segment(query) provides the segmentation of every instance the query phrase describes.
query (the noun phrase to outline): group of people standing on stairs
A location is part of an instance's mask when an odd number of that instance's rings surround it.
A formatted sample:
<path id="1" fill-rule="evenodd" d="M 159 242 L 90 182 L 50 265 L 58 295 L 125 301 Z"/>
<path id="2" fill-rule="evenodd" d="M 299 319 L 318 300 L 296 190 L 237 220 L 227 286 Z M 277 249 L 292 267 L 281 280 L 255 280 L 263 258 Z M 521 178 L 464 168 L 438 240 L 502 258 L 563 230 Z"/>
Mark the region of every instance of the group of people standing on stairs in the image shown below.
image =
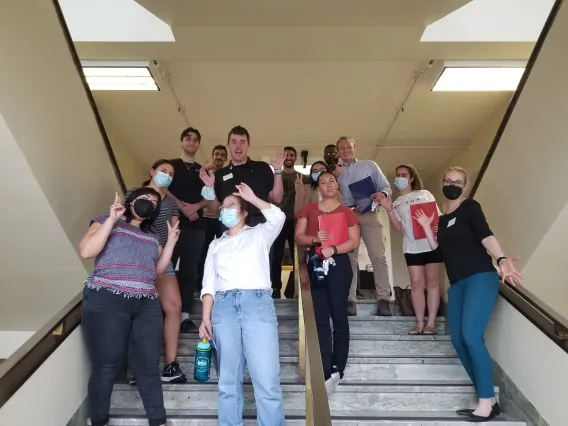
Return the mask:
<path id="1" fill-rule="evenodd" d="M 424 190 L 417 172 L 411 165 L 398 166 L 394 183 L 401 194 L 393 203 L 390 184 L 375 162 L 356 159 L 356 141 L 344 136 L 324 150 L 324 162 L 314 162 L 307 178 L 295 172 L 296 149 L 289 147 L 277 152 L 269 164 L 249 159 L 250 134 L 241 125 L 229 130 L 227 145 L 232 160 L 226 167 L 227 148 L 221 144 L 213 149 L 211 163 L 202 168 L 194 159 L 201 142 L 201 134 L 192 127 L 181 133 L 182 155 L 179 159 L 157 161 L 151 168 L 149 182 L 126 193 L 124 203 L 117 194 L 108 215 L 95 217 L 80 243 L 82 257 L 95 259 L 95 269 L 86 282 L 83 301 L 83 325 L 92 368 L 89 389 L 91 424 L 100 426 L 108 424 L 111 391 L 116 376 L 127 355 L 151 426 L 167 423 L 161 384 L 187 381 L 176 360 L 179 332 L 197 331 L 189 317 L 197 284 L 201 281 L 202 317 L 198 335 L 214 341 L 219 359 L 219 425 L 240 424 L 243 410 L 242 380 L 245 364 L 253 382 L 259 425 L 284 425 L 283 403 L 279 375 L 279 342 L 274 299 L 281 293 L 281 260 L 275 263 L 275 256 L 282 256 L 286 241 L 292 250 L 295 242 L 302 248 L 301 276 L 310 281 L 327 390 L 331 393 L 344 378 L 349 348 L 349 315 L 356 315 L 357 283 L 357 253 L 361 237 L 365 242 L 373 268 L 379 315 L 390 315 L 390 286 L 378 212 L 381 207 L 387 211 L 393 228 L 404 233 L 404 250 L 409 272 L 417 325 L 409 334 L 435 334 L 435 321 L 439 300 L 438 267 L 443 261 L 450 280 L 448 319 L 452 340 L 462 362 L 477 390 L 479 402 L 475 408 L 458 411 L 474 422 L 490 419 L 501 412 L 495 399 L 490 358 L 482 337 L 497 295 L 499 279 L 492 261 L 494 257 L 503 277 L 516 282 L 522 279 L 511 259 L 506 258 L 486 222 L 479 204 L 464 196 L 469 185 L 466 171 L 452 167 L 444 176 L 441 189 L 448 202 L 437 228 L 432 226 L 435 217 L 419 209 L 411 212 L 410 205 L 435 201 L 433 195 Z M 333 236 L 319 228 L 319 217 L 340 212 L 346 216 L 347 239 L 331 247 L 323 244 Z M 352 195 L 353 184 L 368 178 L 376 191 L 362 198 Z M 329 265 L 325 280 L 315 280 L 314 255 L 323 258 Z M 418 240 L 413 235 L 413 220 L 423 228 L 426 238 Z M 163 343 L 165 347 L 165 366 L 160 376 L 160 358 Z M 427 302 L 429 316 L 426 324 L 424 312 Z M 285 293 L 292 296 L 294 283 Z M 177 278 L 173 267 L 179 262 Z"/>

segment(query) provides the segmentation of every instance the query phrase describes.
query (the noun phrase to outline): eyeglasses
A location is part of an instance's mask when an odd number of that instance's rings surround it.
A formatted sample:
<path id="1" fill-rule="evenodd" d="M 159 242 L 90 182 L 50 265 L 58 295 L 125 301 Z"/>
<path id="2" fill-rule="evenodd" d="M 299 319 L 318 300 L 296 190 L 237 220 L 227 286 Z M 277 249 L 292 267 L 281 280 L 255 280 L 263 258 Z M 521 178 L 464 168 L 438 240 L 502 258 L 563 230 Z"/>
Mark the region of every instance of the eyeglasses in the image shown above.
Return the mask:
<path id="1" fill-rule="evenodd" d="M 442 180 L 443 185 L 461 186 L 463 186 L 463 181 L 459 180 L 453 181 L 447 178 L 446 178 Z"/>

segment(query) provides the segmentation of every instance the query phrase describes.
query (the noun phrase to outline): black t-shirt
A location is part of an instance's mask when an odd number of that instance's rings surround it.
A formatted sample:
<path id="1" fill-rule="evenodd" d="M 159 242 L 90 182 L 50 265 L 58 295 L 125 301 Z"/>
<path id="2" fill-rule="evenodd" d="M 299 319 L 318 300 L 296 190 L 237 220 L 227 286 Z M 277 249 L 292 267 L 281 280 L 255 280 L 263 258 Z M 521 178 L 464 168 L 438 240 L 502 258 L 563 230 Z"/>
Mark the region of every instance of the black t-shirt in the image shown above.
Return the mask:
<path id="1" fill-rule="evenodd" d="M 249 158 L 246 163 L 239 165 L 229 165 L 216 171 L 215 174 L 215 183 L 214 188 L 217 199 L 222 203 L 225 198 L 236 191 L 235 185 L 245 182 L 251 188 L 257 197 L 269 203 L 268 197 L 273 188 L 274 182 L 274 175 L 270 166 L 265 162 L 252 160 Z M 258 214 L 259 210 L 253 206 L 249 206 L 249 216 Z"/>
<path id="2" fill-rule="evenodd" d="M 185 163 L 181 158 L 170 160 L 174 167 L 174 177 L 169 190 L 175 197 L 184 202 L 193 204 L 203 200 L 201 192 L 204 185 L 199 175 L 200 170 L 202 166 L 196 162 L 194 163 Z M 198 213 L 200 218 L 194 222 L 190 222 L 188 218 L 182 213 L 180 207 L 180 227 L 198 227 L 203 226 L 203 209 L 199 210 Z"/>
<path id="3" fill-rule="evenodd" d="M 487 222 L 479 203 L 472 199 L 466 199 L 455 211 L 441 216 L 439 220 L 437 237 L 450 284 L 478 273 L 496 271 L 491 258 L 481 241 L 493 234 Z"/>

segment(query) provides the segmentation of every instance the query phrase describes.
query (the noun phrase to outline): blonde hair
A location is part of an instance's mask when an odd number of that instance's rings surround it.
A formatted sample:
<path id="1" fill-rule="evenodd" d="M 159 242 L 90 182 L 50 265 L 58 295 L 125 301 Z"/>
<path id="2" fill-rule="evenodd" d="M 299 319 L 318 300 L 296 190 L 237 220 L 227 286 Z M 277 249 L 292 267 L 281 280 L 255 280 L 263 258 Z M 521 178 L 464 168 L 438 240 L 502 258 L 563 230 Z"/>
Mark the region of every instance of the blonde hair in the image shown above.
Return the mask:
<path id="1" fill-rule="evenodd" d="M 445 171 L 442 179 L 445 179 L 448 173 L 451 172 L 457 172 L 463 175 L 464 179 L 464 189 L 468 187 L 469 181 L 469 176 L 467 172 L 463 167 L 457 166 L 452 166 L 454 167 L 450 167 Z"/>
<path id="2" fill-rule="evenodd" d="M 345 140 L 346 140 L 351 143 L 352 143 L 355 148 L 356 143 L 354 139 L 350 137 L 346 136 L 342 136 L 337 140 L 336 144 L 336 148 L 340 147 L 339 146 L 340 141 Z"/>

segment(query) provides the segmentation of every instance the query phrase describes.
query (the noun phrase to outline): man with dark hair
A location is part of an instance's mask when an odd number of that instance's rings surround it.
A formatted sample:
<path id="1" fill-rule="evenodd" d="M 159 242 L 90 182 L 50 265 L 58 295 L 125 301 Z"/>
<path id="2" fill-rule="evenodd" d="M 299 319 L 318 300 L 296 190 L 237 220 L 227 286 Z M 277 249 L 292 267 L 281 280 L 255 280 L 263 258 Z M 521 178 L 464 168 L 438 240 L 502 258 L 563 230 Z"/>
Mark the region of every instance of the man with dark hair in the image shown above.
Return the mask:
<path id="1" fill-rule="evenodd" d="M 274 172 L 266 162 L 251 160 L 248 156 L 248 151 L 250 144 L 250 136 L 248 130 L 241 126 L 236 126 L 228 133 L 228 145 L 231 158 L 229 165 L 218 170 L 213 174 L 208 172 L 203 168 L 200 175 L 205 185 L 203 192 L 204 197 L 209 200 L 214 200 L 217 207 L 228 196 L 236 192 L 236 184 L 246 183 L 261 200 L 279 205 L 283 196 L 282 177 L 282 168 L 284 160 L 284 151 L 279 149 L 271 161 Z M 264 217 L 256 207 L 250 206 L 247 218 L 247 225 L 252 227 L 265 221 Z"/>
<path id="2" fill-rule="evenodd" d="M 282 281 L 281 277 L 282 271 L 282 262 L 284 254 L 286 241 L 288 242 L 291 258 L 294 258 L 295 207 L 296 190 L 296 186 L 309 185 L 311 180 L 307 177 L 295 171 L 294 166 L 297 156 L 297 152 L 295 148 L 288 146 L 284 148 L 285 159 L 282 176 L 283 192 L 283 198 L 279 206 L 286 215 L 286 220 L 281 232 L 273 244 L 271 255 L 271 278 L 273 293 L 273 298 L 277 299 L 281 298 Z M 294 298 L 294 282 L 292 273 L 286 287 L 285 292 L 286 298 Z"/>
<path id="3" fill-rule="evenodd" d="M 170 161 L 174 167 L 174 178 L 169 188 L 169 193 L 175 200 L 180 212 L 180 236 L 171 260 L 174 266 L 179 262 L 178 279 L 182 303 L 181 326 L 181 332 L 187 332 L 196 331 L 196 327 L 189 319 L 194 292 L 197 286 L 198 278 L 198 267 L 205 238 L 205 223 L 203 219 L 203 209 L 209 203 L 201 195 L 203 184 L 199 176 L 201 165 L 196 162 L 195 157 L 201 143 L 201 134 L 197 129 L 190 127 L 182 132 L 180 137 L 182 149 L 181 157 Z"/>
<path id="4" fill-rule="evenodd" d="M 214 239 L 221 237 L 223 230 L 221 222 L 219 220 L 219 210 L 205 207 L 203 213 L 205 224 L 205 241 L 203 246 L 201 258 L 199 266 L 199 278 L 197 291 L 201 291 L 201 283 L 203 279 L 204 265 L 209 246 Z M 213 149 L 211 159 L 204 167 L 208 172 L 213 173 L 217 170 L 223 167 L 227 159 L 228 152 L 224 145 L 216 145 Z"/>

